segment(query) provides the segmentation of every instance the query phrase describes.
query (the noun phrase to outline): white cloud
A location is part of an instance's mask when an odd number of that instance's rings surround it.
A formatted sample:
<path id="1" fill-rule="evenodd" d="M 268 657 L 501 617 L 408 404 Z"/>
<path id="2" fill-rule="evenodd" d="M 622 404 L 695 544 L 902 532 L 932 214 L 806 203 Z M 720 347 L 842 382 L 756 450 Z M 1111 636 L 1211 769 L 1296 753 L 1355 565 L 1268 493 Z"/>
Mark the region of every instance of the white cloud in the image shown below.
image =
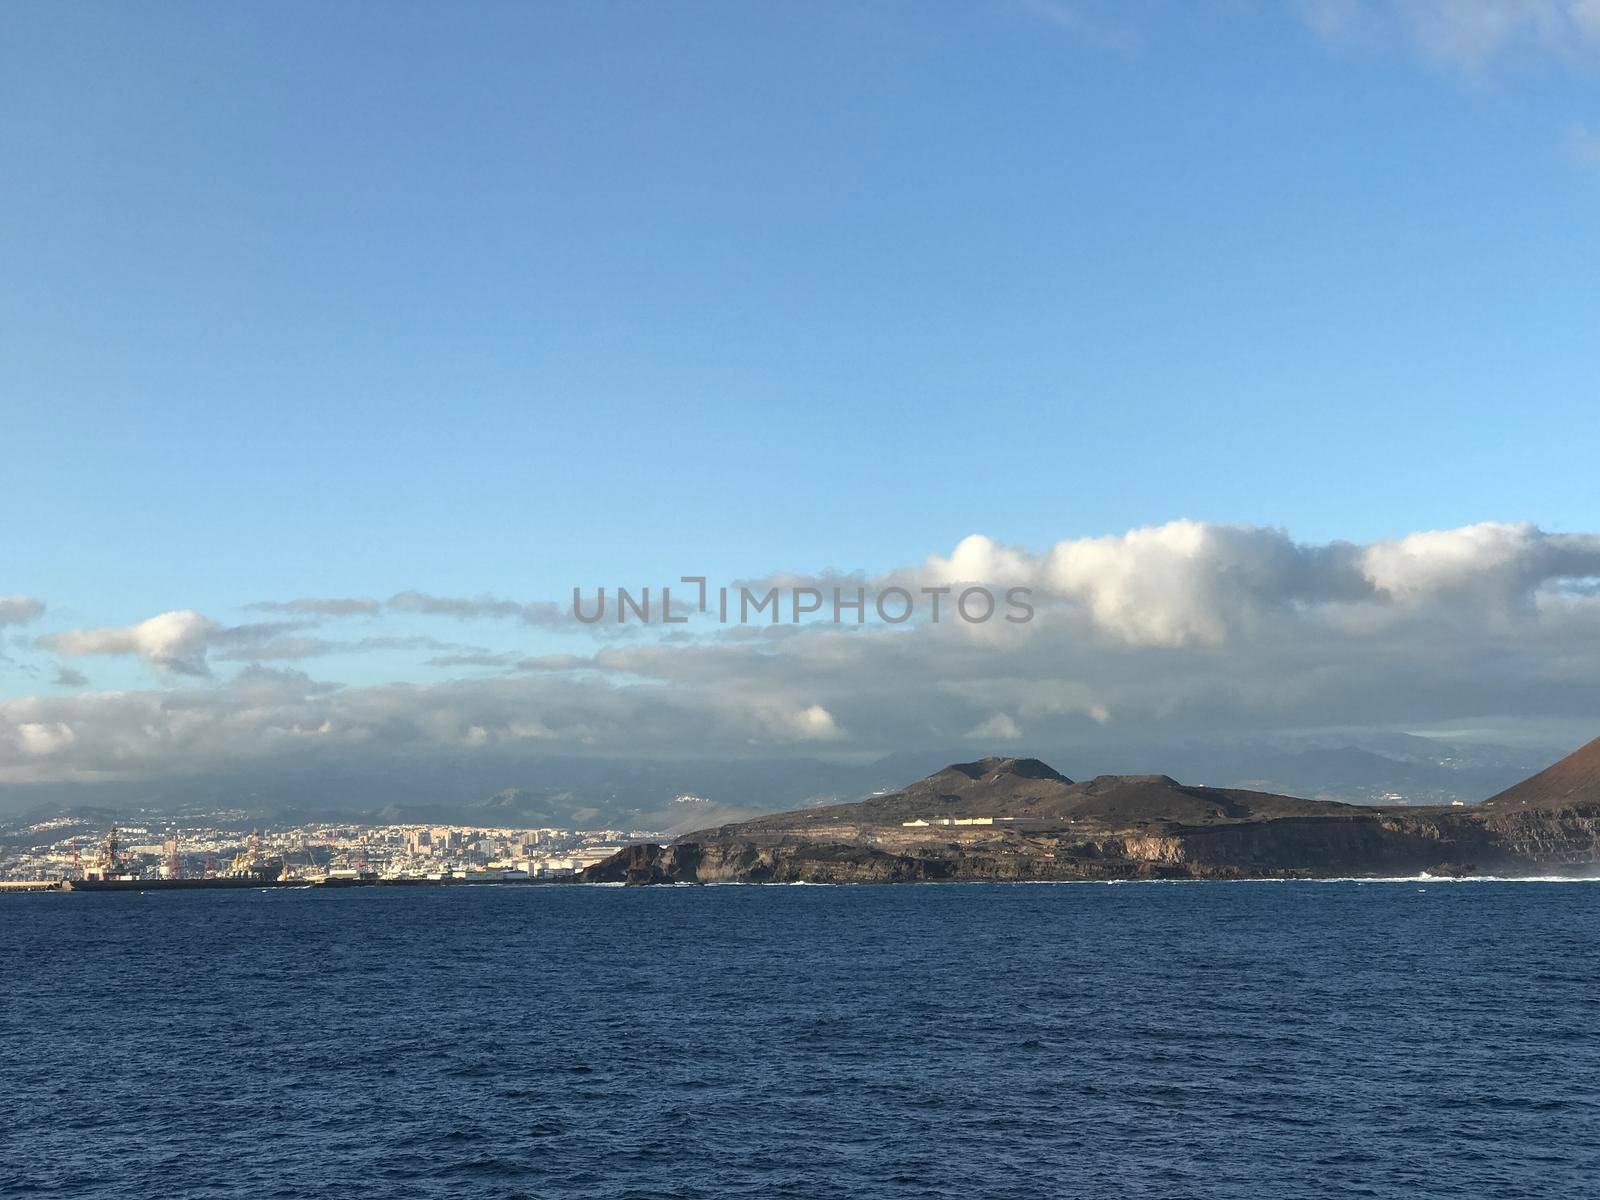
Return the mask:
<path id="1" fill-rule="evenodd" d="M 1361 559 L 1362 572 L 1378 591 L 1409 602 L 1465 595 L 1513 601 L 1530 597 L 1537 588 L 1551 581 L 1600 575 L 1600 536 L 1546 534 L 1532 525 L 1488 522 L 1451 530 L 1418 532 L 1397 540 L 1376 543 L 1366 548 Z"/>
<path id="2" fill-rule="evenodd" d="M 842 738 L 844 734 L 829 711 L 818 704 L 809 704 L 795 713 L 790 723 L 798 741 L 828 741 Z"/>
<path id="3" fill-rule="evenodd" d="M 1218 644 L 1226 640 L 1231 625 L 1262 602 L 1285 603 L 1297 590 L 1300 563 L 1296 549 L 1281 531 L 1177 521 L 1163 526 L 1135 530 L 1123 535 L 1061 542 L 1047 555 L 1044 580 L 1056 593 L 1084 604 L 1098 628 L 1124 641 L 1144 645 Z"/>
<path id="4" fill-rule="evenodd" d="M 998 712 L 991 715 L 963 735 L 968 739 L 987 743 L 1016 741 L 1022 737 L 1021 731 L 1014 720 L 1007 714 Z"/>
<path id="5" fill-rule="evenodd" d="M 38 644 L 68 657 L 102 655 L 135 655 L 153 667 L 180 674 L 202 676 L 210 674 L 204 658 L 208 642 L 220 629 L 217 623 L 191 610 L 180 610 L 161 614 L 130 626 L 75 630 L 41 637 Z"/>
<path id="6" fill-rule="evenodd" d="M 949 557 L 929 556 L 921 572 L 924 578 L 941 583 L 962 583 L 988 585 L 1004 582 L 1024 586 L 1036 578 L 1036 560 L 1024 549 L 1005 546 L 983 535 L 975 534 L 962 539 Z"/>
<path id="7" fill-rule="evenodd" d="M 15 727 L 16 740 L 22 754 L 28 756 L 41 756 L 51 754 L 71 746 L 77 737 L 71 726 L 63 722 L 48 723 L 32 722 L 22 722 Z"/>
<path id="8" fill-rule="evenodd" d="M 1345 546 L 1307 547 L 1294 544 L 1282 530 L 1179 521 L 1120 534 L 1062 541 L 1042 555 L 998 545 L 982 535 L 965 538 L 948 559 L 933 555 L 915 574 L 921 586 L 977 581 L 996 589 L 1025 586 L 1078 609 L 1099 634 L 1133 645 L 1221 644 L 1233 628 L 1270 608 L 1280 608 L 1303 598 L 1347 598 L 1368 589 L 1349 569 L 1351 553 Z"/>

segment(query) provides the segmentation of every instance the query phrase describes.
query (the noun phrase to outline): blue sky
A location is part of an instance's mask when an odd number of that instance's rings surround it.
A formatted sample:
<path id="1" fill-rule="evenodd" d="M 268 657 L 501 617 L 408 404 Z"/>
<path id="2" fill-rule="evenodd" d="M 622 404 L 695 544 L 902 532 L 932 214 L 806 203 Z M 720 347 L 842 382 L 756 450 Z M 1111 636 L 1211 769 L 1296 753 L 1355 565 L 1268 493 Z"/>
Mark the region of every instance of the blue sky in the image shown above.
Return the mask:
<path id="1" fill-rule="evenodd" d="M 1552 534 L 1600 528 L 1593 476 L 1600 188 L 1600 29 L 1573 4 L 1307 3 L 866 2 L 850 4 L 9 4 L 0 51 L 0 409 L 8 554 L 0 591 L 43 597 L 49 611 L 26 635 L 131 623 L 180 608 L 234 623 L 253 601 L 421 592 L 561 601 L 575 585 L 905 567 L 977 533 L 1030 549 L 1182 519 L 1286 528 L 1301 543 L 1368 542 L 1486 521 L 1528 522 Z M 340 660 L 340 682 L 436 677 L 405 654 Z M 480 633 L 397 616 L 383 632 L 548 647 L 544 633 Z M 126 686 L 144 677 L 137 662 L 102 662 L 96 684 Z M 9 694 L 32 693 L 35 677 L 13 673 Z"/>

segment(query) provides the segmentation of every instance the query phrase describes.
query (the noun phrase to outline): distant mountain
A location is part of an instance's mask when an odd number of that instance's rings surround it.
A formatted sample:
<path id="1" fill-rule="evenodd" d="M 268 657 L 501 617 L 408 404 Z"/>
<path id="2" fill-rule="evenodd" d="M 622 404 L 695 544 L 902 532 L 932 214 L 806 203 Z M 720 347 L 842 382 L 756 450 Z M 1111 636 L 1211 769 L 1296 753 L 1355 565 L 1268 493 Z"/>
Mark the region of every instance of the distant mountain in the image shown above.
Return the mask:
<path id="1" fill-rule="evenodd" d="M 662 798 L 648 793 L 637 797 L 597 797 L 588 790 L 506 788 L 481 801 L 449 805 L 391 805 L 367 815 L 374 819 L 395 823 L 447 823 L 486 827 L 594 829 L 611 828 L 651 830 L 670 836 L 713 822 L 740 820 L 755 816 L 762 810 L 719 802 L 687 793 Z"/>
<path id="2" fill-rule="evenodd" d="M 1539 766 L 1537 753 L 1486 745 L 1463 745 L 1402 734 L 1368 734 L 1318 737 L 1283 735 L 1267 738 L 1100 749 L 1066 755 L 1061 761 L 1084 764 L 1087 773 L 1116 773 L 1137 765 L 1154 766 L 1175 776 L 1212 785 L 1366 804 L 1448 804 L 1454 801 L 1476 802 L 1509 786 Z"/>
<path id="3" fill-rule="evenodd" d="M 271 771 L 242 767 L 234 773 L 169 780 L 0 786 L 0 823 L 37 822 L 77 809 L 91 808 L 127 819 L 200 819 L 226 812 L 233 820 L 270 827 L 324 820 L 406 821 L 493 825 L 649 829 L 667 833 L 813 803 L 826 803 L 899 787 L 939 764 L 914 755 L 865 764 L 841 764 L 812 759 L 720 760 L 598 760 L 567 758 L 517 762 L 441 757 L 355 773 L 316 763 Z"/>
<path id="4" fill-rule="evenodd" d="M 93 809 L 79 808 L 68 812 L 52 812 L 38 819 L 50 821 L 49 829 L 31 829 L 32 821 L 18 821 L 11 828 L 0 824 L 0 851 L 28 851 L 71 838 L 83 839 L 86 845 L 101 838 L 116 814 Z"/>
<path id="5" fill-rule="evenodd" d="M 1518 768 L 1452 768 L 1435 763 L 1396 758 L 1351 745 L 1244 757 L 1224 766 L 1213 779 L 1219 784 L 1301 794 L 1360 803 L 1389 802 L 1394 795 L 1410 803 L 1448 803 L 1455 799 L 1476 800 L 1522 775 Z"/>
<path id="6" fill-rule="evenodd" d="M 0 824 L 24 814 L 37 821 L 83 806 L 144 820 L 223 820 L 274 827 L 324 820 L 414 821 L 467 824 L 651 829 L 670 835 L 776 811 L 851 800 L 897 790 L 937 770 L 950 756 L 935 749 L 889 756 L 870 763 L 838 763 L 818 759 L 684 760 L 597 760 L 569 757 L 527 761 L 480 753 L 397 758 L 387 765 L 356 770 L 316 760 L 268 769 L 245 765 L 228 773 L 167 780 L 0 786 Z M 1033 748 L 1080 778 L 1152 769 L 1218 787 L 1359 803 L 1447 804 L 1454 800 L 1473 802 L 1503 790 L 1538 767 L 1524 752 L 1396 734 L 1275 735 L 1154 745 L 1099 743 L 1071 747 Z"/>

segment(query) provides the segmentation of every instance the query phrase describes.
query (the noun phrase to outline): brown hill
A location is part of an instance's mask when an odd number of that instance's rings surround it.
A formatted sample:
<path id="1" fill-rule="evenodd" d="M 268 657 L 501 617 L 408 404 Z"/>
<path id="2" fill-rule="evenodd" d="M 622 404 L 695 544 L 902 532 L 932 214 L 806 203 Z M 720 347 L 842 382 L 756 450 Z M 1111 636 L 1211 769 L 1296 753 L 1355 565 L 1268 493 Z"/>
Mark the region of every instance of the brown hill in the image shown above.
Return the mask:
<path id="1" fill-rule="evenodd" d="M 1568 807 L 1587 804 L 1600 804 L 1600 738 L 1597 738 L 1544 770 L 1485 801 L 1482 808 Z"/>
<path id="2" fill-rule="evenodd" d="M 1600 744 L 1599 740 L 1483 805 L 1443 808 L 1379 808 L 1182 784 L 1164 775 L 1103 776 L 1077 784 L 1035 759 L 990 758 L 952 766 L 900 791 L 854 803 L 775 814 L 682 836 L 670 843 L 633 845 L 582 872 L 590 882 L 786 882 L 855 883 L 1053 880 L 1310 878 L 1365 876 L 1551 873 L 1600 876 Z"/>

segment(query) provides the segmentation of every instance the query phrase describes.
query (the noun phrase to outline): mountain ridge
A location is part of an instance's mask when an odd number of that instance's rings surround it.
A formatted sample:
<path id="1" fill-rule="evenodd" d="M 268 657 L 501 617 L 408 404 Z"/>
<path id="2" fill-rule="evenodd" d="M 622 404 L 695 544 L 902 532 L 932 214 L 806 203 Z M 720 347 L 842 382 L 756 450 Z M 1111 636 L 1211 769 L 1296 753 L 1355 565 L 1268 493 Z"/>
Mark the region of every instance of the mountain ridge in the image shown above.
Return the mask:
<path id="1" fill-rule="evenodd" d="M 783 812 L 687 833 L 665 845 L 640 843 L 585 871 L 594 882 L 885 882 L 958 880 L 1224 879 L 1427 873 L 1450 875 L 1533 868 L 1600 870 L 1600 744 L 1600 739 L 1483 804 L 1425 807 L 1356 805 L 1238 789 L 1183 784 L 1168 775 L 1102 775 L 1077 783 L 1037 759 L 987 758 L 948 766 L 900 790 L 860 801 Z"/>

